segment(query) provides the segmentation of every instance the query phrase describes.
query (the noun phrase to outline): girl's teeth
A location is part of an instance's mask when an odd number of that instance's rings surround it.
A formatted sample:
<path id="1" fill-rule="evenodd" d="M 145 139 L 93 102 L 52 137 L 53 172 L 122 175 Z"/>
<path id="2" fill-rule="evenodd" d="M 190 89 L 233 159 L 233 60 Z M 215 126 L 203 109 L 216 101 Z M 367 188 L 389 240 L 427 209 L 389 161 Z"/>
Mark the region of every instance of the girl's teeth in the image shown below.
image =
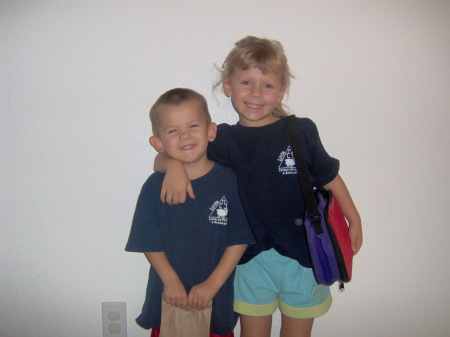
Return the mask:
<path id="1" fill-rule="evenodd" d="M 247 107 L 248 106 L 252 108 L 258 108 L 262 107 L 262 105 L 254 104 L 247 103 Z"/>

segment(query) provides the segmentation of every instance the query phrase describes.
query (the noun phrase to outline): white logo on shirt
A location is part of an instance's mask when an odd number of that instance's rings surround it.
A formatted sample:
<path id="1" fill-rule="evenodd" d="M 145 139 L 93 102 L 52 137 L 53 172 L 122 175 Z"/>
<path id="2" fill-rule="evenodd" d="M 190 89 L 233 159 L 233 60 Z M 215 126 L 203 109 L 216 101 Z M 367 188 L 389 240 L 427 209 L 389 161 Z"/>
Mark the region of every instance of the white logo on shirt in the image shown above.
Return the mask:
<path id="1" fill-rule="evenodd" d="M 296 168 L 294 156 L 290 146 L 289 145 L 286 151 L 282 151 L 277 160 L 281 162 L 278 168 L 280 172 L 284 175 L 293 174 L 297 174 L 297 168 Z"/>
<path id="2" fill-rule="evenodd" d="M 223 196 L 220 201 L 215 201 L 213 204 L 210 208 L 211 212 L 209 218 L 209 219 L 213 224 L 226 225 L 227 225 L 228 203 L 225 197 L 226 196 Z"/>

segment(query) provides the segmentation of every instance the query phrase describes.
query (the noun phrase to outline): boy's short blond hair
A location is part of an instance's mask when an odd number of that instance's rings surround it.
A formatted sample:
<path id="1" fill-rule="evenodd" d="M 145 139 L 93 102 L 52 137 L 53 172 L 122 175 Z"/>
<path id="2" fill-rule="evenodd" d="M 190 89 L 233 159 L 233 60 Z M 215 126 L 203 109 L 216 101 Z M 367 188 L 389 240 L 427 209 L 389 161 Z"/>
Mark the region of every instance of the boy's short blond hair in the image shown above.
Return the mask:
<path id="1" fill-rule="evenodd" d="M 208 109 L 207 102 L 204 96 L 195 91 L 191 89 L 183 88 L 175 88 L 166 92 L 159 97 L 153 105 L 150 110 L 149 115 L 152 126 L 152 132 L 154 136 L 159 136 L 159 116 L 163 111 L 163 105 L 179 105 L 185 102 L 190 101 L 196 101 L 204 114 L 208 125 L 211 123 L 211 117 Z"/>

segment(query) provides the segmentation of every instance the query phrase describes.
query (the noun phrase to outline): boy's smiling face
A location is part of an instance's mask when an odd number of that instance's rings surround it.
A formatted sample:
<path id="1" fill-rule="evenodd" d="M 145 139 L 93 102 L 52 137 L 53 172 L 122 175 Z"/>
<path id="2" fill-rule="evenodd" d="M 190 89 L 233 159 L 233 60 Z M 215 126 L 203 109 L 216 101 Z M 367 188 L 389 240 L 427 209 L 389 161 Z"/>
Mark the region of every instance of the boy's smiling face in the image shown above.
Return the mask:
<path id="1" fill-rule="evenodd" d="M 158 116 L 158 135 L 151 136 L 150 141 L 151 145 L 159 152 L 165 152 L 172 158 L 179 160 L 185 165 L 187 170 L 189 167 L 202 169 L 202 165 L 208 166 L 207 149 L 209 141 L 214 141 L 216 134 L 216 127 L 215 123 L 208 123 L 206 116 L 198 102 L 194 100 L 188 100 L 177 105 L 173 104 L 165 104 L 160 107 L 161 110 Z"/>

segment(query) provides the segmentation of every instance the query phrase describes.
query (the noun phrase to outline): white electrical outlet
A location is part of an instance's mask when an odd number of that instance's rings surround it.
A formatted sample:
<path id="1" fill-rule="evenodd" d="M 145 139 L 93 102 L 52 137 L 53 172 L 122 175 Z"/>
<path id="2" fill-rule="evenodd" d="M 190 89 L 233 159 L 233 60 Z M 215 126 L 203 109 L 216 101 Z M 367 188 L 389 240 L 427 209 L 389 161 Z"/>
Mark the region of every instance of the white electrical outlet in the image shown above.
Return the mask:
<path id="1" fill-rule="evenodd" d="M 126 306 L 126 302 L 102 302 L 102 310 L 103 332 L 103 337 L 127 337 L 127 327 Z"/>

